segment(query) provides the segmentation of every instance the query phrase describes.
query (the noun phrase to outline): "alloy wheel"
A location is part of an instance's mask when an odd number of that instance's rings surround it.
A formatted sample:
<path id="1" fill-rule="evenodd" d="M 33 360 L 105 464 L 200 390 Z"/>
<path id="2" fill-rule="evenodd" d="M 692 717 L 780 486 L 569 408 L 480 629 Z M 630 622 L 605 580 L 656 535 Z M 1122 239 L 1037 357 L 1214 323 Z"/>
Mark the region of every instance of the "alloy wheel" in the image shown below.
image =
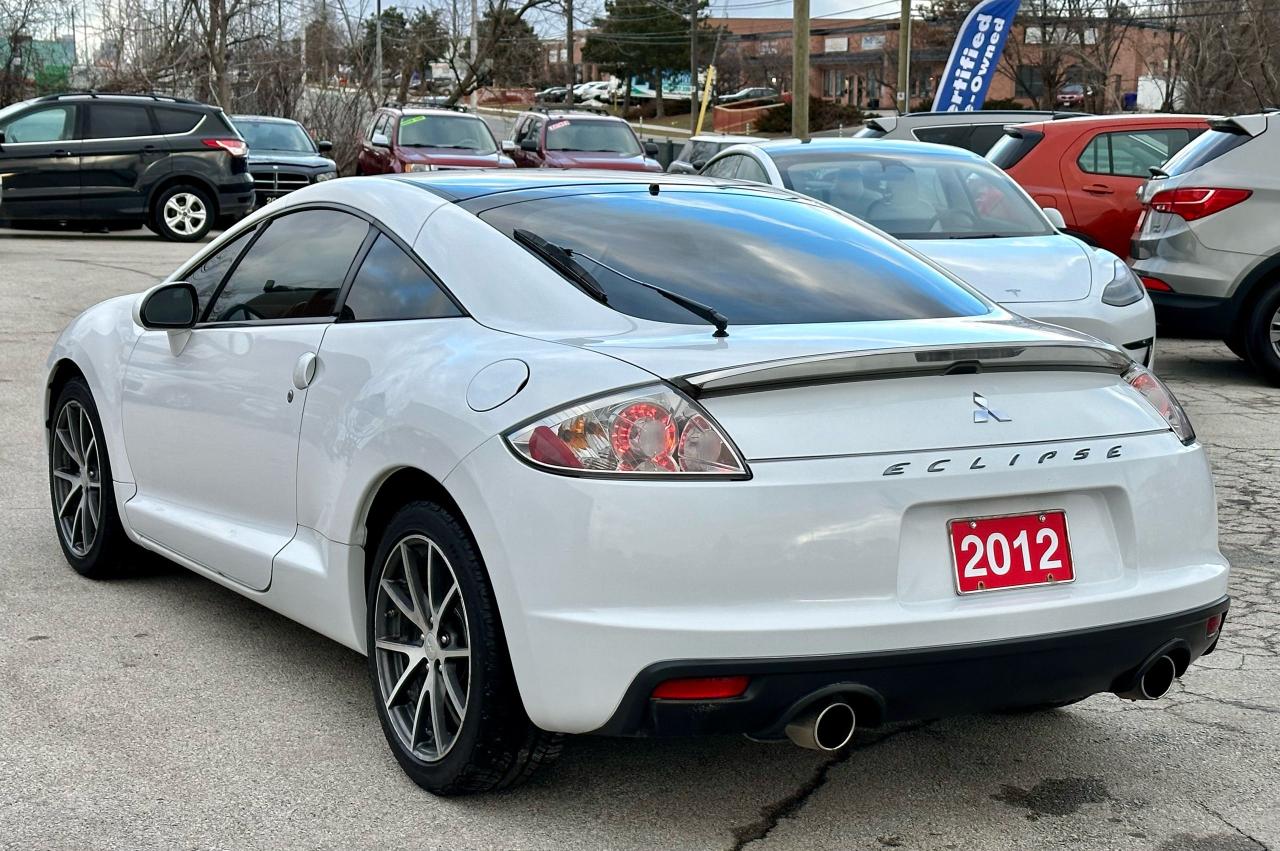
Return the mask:
<path id="1" fill-rule="evenodd" d="M 75 556 L 82 558 L 89 553 L 98 535 L 102 502 L 102 479 L 98 437 L 88 412 L 79 402 L 69 401 L 62 407 L 55 425 L 53 443 L 53 490 L 59 531 L 64 542 Z"/>
<path id="2" fill-rule="evenodd" d="M 1271 346 L 1277 357 L 1280 358 L 1280 307 L 1271 317 L 1269 325 L 1269 338 Z"/>
<path id="3" fill-rule="evenodd" d="M 175 194 L 166 201 L 162 212 L 166 224 L 173 232 L 183 236 L 192 236 L 202 229 L 208 217 L 208 212 L 204 202 L 199 196 L 189 192 L 180 192 Z"/>
<path id="4" fill-rule="evenodd" d="M 467 618 L 456 573 L 440 547 L 423 535 L 406 535 L 390 551 L 382 569 L 374 610 L 374 639 L 380 698 L 401 745 L 416 758 L 431 763 L 442 759 L 456 743 L 465 719 L 469 696 L 471 649 Z"/>

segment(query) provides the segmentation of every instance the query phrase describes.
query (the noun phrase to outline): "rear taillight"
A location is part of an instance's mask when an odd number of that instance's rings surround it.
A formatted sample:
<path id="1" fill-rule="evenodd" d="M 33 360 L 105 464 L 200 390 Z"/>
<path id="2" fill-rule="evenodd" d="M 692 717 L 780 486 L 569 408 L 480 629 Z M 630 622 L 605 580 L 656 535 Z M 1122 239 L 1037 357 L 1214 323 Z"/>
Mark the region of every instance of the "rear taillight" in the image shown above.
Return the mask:
<path id="1" fill-rule="evenodd" d="M 1185 221 L 1191 221 L 1205 217 L 1233 206 L 1249 198 L 1253 192 L 1243 189 L 1213 188 L 1176 188 L 1162 191 L 1156 194 L 1150 203 L 1151 208 L 1158 212 L 1180 215 Z"/>
<path id="2" fill-rule="evenodd" d="M 668 386 L 654 385 L 583 402 L 542 417 L 505 435 L 510 446 L 522 457 L 539 466 L 580 475 L 628 477 L 639 475 L 731 476 L 746 477 L 747 471 L 742 459 L 726 435 L 695 402 Z"/>
<path id="3" fill-rule="evenodd" d="M 247 155 L 248 147 L 245 141 L 237 138 L 207 138 L 202 140 L 203 144 L 207 147 L 226 151 L 234 157 L 243 157 Z"/>
<path id="4" fill-rule="evenodd" d="M 1134 365 L 1124 374 L 1123 379 L 1140 394 L 1149 405 L 1159 413 L 1183 444 L 1188 445 L 1194 442 L 1196 437 L 1188 416 L 1172 392 L 1152 373 L 1142 366 Z"/>
<path id="5" fill-rule="evenodd" d="M 657 686 L 651 695 L 653 699 L 676 700 L 708 700 L 734 698 L 745 694 L 751 680 L 746 676 L 722 676 L 715 677 L 681 678 L 667 680 Z"/>
<path id="6" fill-rule="evenodd" d="M 1169 292 L 1173 291 L 1171 286 L 1162 280 L 1151 276 L 1143 275 L 1139 275 L 1139 278 L 1146 289 L 1150 291 Z"/>

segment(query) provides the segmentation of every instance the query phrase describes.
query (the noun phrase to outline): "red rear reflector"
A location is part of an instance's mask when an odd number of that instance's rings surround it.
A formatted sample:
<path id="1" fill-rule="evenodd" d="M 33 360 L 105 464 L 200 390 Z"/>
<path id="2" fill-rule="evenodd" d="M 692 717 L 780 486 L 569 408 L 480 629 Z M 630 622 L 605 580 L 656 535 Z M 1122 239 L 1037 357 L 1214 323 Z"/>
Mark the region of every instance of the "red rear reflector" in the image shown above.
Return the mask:
<path id="1" fill-rule="evenodd" d="M 1151 290 L 1165 292 L 1173 292 L 1172 287 L 1160 279 L 1144 275 L 1138 275 L 1146 290 Z"/>
<path id="2" fill-rule="evenodd" d="M 1212 637 L 1217 634 L 1221 626 L 1222 616 L 1215 614 L 1208 619 L 1206 623 L 1206 637 Z"/>
<path id="3" fill-rule="evenodd" d="M 653 699 L 682 700 L 705 700 L 731 698 L 743 695 L 749 684 L 750 678 L 746 676 L 725 676 L 723 677 L 688 678 L 671 679 L 659 684 L 652 693 Z"/>
<path id="4" fill-rule="evenodd" d="M 533 431 L 528 444 L 529 454 L 532 459 L 541 463 L 560 467 L 578 469 L 583 466 L 569 445 L 562 440 L 556 433 L 546 426 L 539 426 Z"/>
<path id="5" fill-rule="evenodd" d="M 238 157 L 247 155 L 248 146 L 243 140 L 235 138 L 207 138 L 202 140 L 203 144 L 207 147 L 225 150 L 233 156 Z"/>
<path id="6" fill-rule="evenodd" d="M 1199 219 L 1233 206 L 1249 198 L 1253 192 L 1243 189 L 1211 188 L 1178 188 L 1159 192 L 1152 199 L 1150 203 L 1151 208 L 1162 213 L 1177 214 L 1187 221 Z"/>

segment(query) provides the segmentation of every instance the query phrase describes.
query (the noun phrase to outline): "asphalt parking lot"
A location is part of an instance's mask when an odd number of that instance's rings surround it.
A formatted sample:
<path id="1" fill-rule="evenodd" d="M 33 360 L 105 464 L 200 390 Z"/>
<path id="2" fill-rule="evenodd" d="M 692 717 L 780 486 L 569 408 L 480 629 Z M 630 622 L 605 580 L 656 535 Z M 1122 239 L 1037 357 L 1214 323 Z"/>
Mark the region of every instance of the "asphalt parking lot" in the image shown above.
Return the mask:
<path id="1" fill-rule="evenodd" d="M 818 849 L 1159 849 L 1163 851 L 1246 851 L 1280 847 L 1280 392 L 1267 387 L 1219 342 L 1162 340 L 1157 367 L 1188 408 L 1215 466 L 1223 550 L 1234 561 L 1232 614 L 1218 652 L 1200 661 L 1163 701 L 1131 704 L 1105 694 L 1068 709 L 1034 715 L 972 717 L 860 732 L 854 750 L 832 759 L 787 745 L 756 744 L 739 738 L 696 740 L 572 740 L 561 763 L 520 790 L 478 798 L 441 801 L 421 791 L 403 775 L 386 747 L 372 707 L 363 658 L 182 569 L 149 563 L 136 578 L 105 584 L 80 579 L 64 564 L 50 520 L 40 405 L 44 359 L 59 330 L 84 307 L 112 295 L 141 290 L 169 272 L 193 250 L 139 231 L 105 236 L 0 232 L 0 848 L 289 848 Z"/>

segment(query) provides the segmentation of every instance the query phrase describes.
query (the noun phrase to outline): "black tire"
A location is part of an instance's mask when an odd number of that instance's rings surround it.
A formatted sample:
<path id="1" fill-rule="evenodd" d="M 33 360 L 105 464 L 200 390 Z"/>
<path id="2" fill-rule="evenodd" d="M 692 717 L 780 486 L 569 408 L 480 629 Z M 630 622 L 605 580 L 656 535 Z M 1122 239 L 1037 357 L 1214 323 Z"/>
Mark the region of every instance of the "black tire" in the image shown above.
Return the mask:
<path id="1" fill-rule="evenodd" d="M 1248 362 L 1249 358 L 1245 345 L 1243 335 L 1236 334 L 1232 336 L 1224 339 L 1223 341 L 1230 351 L 1238 357 Z"/>
<path id="2" fill-rule="evenodd" d="M 1273 282 L 1270 287 L 1254 304 L 1244 326 L 1243 339 L 1248 361 L 1268 383 L 1274 386 L 1280 386 L 1280 342 L 1273 340 L 1273 335 L 1280 330 L 1280 282 Z"/>
<path id="3" fill-rule="evenodd" d="M 103 437 L 101 421 L 90 389 L 81 377 L 70 379 L 62 388 L 54 404 L 48 437 L 50 493 L 56 534 L 66 560 L 77 573 L 92 579 L 107 579 L 123 575 L 139 554 L 139 550 L 127 537 L 119 518 L 112 482 L 110 461 Z M 72 446 L 92 447 L 91 452 L 81 454 L 97 461 L 96 471 L 91 460 L 81 477 L 80 494 L 83 501 L 86 494 L 97 493 L 97 521 L 92 541 L 87 549 L 77 521 L 92 516 L 93 498 L 84 507 L 85 513 L 64 524 L 64 512 L 69 515 L 68 503 L 75 501 L 75 488 L 62 475 L 69 474 L 74 464 Z M 73 438 L 64 425 L 82 412 L 92 431 L 92 437 Z"/>
<path id="4" fill-rule="evenodd" d="M 418 501 L 407 504 L 394 514 L 380 536 L 367 591 L 368 668 L 374 701 L 386 740 L 399 764 L 415 783 L 436 795 L 447 796 L 486 792 L 516 785 L 559 757 L 564 736 L 539 729 L 529 720 L 520 698 L 506 646 L 496 602 L 485 569 L 467 531 L 449 512 L 432 502 Z M 398 690 L 404 670 L 416 665 L 415 671 L 439 671 L 438 677 L 445 679 L 444 661 L 427 656 L 423 661 L 406 662 L 407 655 L 378 647 L 378 638 L 404 645 L 449 648 L 447 623 L 460 624 L 467 651 L 462 718 L 454 725 L 455 711 L 441 725 L 456 728 L 442 755 L 427 759 L 414 745 L 418 738 L 416 715 L 424 712 L 421 696 L 430 688 L 424 672 L 415 693 L 413 680 Z M 428 641 L 426 631 L 415 626 L 402 603 L 395 603 L 381 584 L 384 577 L 397 588 L 404 604 L 418 599 L 407 581 L 402 544 L 436 549 L 430 557 L 445 556 L 444 575 L 438 561 L 426 562 L 436 566 L 424 568 L 418 555 L 414 563 L 433 573 L 438 586 L 442 575 L 456 582 L 465 620 L 449 614 L 449 591 L 434 594 L 445 599 L 436 612 L 430 584 L 419 581 L 418 594 L 426 593 L 427 620 L 435 620 L 442 638 Z M 440 751 L 436 733 L 423 729 L 421 748 L 426 751 Z M 454 684 L 462 679 L 459 667 L 453 667 Z M 385 684 L 393 684 L 389 710 Z M 403 728 L 410 715 L 416 716 L 408 732 Z M 454 638 L 451 645 L 460 649 L 463 639 Z"/>
<path id="5" fill-rule="evenodd" d="M 187 183 L 168 187 L 154 198 L 149 217 L 152 229 L 164 239 L 177 242 L 193 242 L 201 239 L 208 234 L 216 219 L 216 210 L 207 192 L 201 188 Z M 171 223 L 166 219 L 166 211 L 172 201 L 180 208 L 192 211 L 191 218 Z"/>

